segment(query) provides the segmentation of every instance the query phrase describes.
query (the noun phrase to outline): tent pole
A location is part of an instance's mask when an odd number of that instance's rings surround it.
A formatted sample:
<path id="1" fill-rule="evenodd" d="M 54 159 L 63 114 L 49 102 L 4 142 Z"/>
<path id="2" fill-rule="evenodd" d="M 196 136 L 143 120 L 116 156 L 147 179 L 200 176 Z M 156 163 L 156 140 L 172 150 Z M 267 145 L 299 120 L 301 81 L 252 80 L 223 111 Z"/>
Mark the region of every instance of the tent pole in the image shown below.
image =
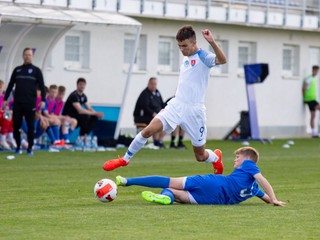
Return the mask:
<path id="1" fill-rule="evenodd" d="M 117 139 L 119 135 L 120 131 L 120 126 L 122 121 L 123 111 L 126 101 L 128 94 L 129 87 L 131 79 L 132 67 L 133 69 L 134 62 L 138 47 L 140 34 L 141 32 L 141 26 L 138 26 L 136 35 L 134 48 L 131 60 L 129 67 L 126 81 L 123 95 L 122 100 L 120 107 L 120 110 L 118 120 L 115 131 L 114 138 L 115 139 Z"/>

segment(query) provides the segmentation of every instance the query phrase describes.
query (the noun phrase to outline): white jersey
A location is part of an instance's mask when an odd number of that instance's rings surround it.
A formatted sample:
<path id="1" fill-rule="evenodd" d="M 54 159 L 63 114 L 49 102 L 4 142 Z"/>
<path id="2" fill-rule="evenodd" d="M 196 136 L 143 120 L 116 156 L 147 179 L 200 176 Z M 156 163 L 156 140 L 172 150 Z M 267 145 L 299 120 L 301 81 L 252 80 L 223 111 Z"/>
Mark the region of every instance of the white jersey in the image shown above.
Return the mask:
<path id="1" fill-rule="evenodd" d="M 210 68 L 216 65 L 216 54 L 200 49 L 191 56 L 184 57 L 180 72 L 179 80 L 175 96 L 177 100 L 186 103 L 198 103 L 203 104 L 205 100 L 205 94 L 208 83 L 209 74 Z"/>

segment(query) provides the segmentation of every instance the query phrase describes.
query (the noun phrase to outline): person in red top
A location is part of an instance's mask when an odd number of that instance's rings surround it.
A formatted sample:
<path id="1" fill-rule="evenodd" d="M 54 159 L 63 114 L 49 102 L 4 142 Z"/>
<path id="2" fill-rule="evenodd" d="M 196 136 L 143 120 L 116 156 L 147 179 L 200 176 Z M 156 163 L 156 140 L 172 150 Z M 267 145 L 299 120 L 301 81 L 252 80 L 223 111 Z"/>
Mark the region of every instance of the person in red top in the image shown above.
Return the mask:
<path id="1" fill-rule="evenodd" d="M 0 100 L 0 135 L 0 145 L 3 149 L 8 150 L 12 148 L 16 148 L 16 143 L 13 137 L 13 129 L 12 112 L 13 111 L 9 110 L 9 105 L 4 108 L 3 107 L 4 95 L 4 91 L 5 85 L 3 80 L 0 80 L 0 95 L 1 93 Z"/>

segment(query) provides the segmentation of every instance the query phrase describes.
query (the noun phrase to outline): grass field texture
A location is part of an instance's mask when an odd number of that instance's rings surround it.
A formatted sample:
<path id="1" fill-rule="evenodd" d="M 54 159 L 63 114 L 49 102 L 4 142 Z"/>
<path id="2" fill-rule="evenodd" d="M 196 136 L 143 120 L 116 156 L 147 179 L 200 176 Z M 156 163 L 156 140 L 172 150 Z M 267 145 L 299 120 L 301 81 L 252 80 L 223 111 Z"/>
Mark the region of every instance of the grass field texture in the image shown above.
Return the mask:
<path id="1" fill-rule="evenodd" d="M 188 150 L 175 150 L 171 149 L 157 150 L 142 149 L 133 159 L 129 166 L 110 172 L 104 172 L 101 167 L 105 160 L 122 155 L 126 149 L 120 149 L 116 151 L 91 153 L 63 151 L 57 154 L 38 150 L 32 158 L 21 154 L 13 160 L 6 160 L 7 153 L 0 153 L 0 239 L 18 240 L 23 239 L 163 239 L 289 239 L 320 239 L 320 183 L 320 139 L 294 139 L 295 144 L 289 150 L 281 147 L 287 140 L 276 140 L 271 144 L 262 144 L 258 142 L 251 142 L 251 146 L 256 147 L 260 153 L 260 161 L 258 165 L 262 173 L 272 185 L 278 199 L 287 202 L 287 207 L 276 207 L 266 204 L 257 198 L 253 198 L 238 205 L 226 206 L 190 205 L 175 204 L 167 206 L 153 204 L 146 202 L 141 198 L 140 193 L 148 188 L 140 187 L 119 187 L 117 199 L 109 204 L 102 203 L 95 199 L 93 192 L 94 185 L 100 178 L 109 178 L 114 180 L 117 175 L 128 177 L 147 175 L 164 175 L 173 177 L 211 173 L 212 169 L 211 164 L 195 162 L 190 143 L 187 142 Z M 235 149 L 242 146 L 241 142 L 223 141 L 208 141 L 207 148 L 220 148 L 223 152 L 223 158 L 225 166 L 225 175 L 229 174 L 232 170 Z M 155 193 L 161 189 L 154 189 Z"/>

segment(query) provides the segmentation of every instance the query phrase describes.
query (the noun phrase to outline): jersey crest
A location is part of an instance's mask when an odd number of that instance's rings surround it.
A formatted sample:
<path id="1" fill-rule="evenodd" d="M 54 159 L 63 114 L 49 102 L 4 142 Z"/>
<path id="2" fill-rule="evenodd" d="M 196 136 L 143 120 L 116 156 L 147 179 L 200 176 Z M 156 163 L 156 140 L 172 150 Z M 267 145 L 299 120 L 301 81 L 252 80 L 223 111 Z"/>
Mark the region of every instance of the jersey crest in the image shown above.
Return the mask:
<path id="1" fill-rule="evenodd" d="M 196 60 L 191 60 L 191 66 L 194 66 L 196 64 Z"/>

